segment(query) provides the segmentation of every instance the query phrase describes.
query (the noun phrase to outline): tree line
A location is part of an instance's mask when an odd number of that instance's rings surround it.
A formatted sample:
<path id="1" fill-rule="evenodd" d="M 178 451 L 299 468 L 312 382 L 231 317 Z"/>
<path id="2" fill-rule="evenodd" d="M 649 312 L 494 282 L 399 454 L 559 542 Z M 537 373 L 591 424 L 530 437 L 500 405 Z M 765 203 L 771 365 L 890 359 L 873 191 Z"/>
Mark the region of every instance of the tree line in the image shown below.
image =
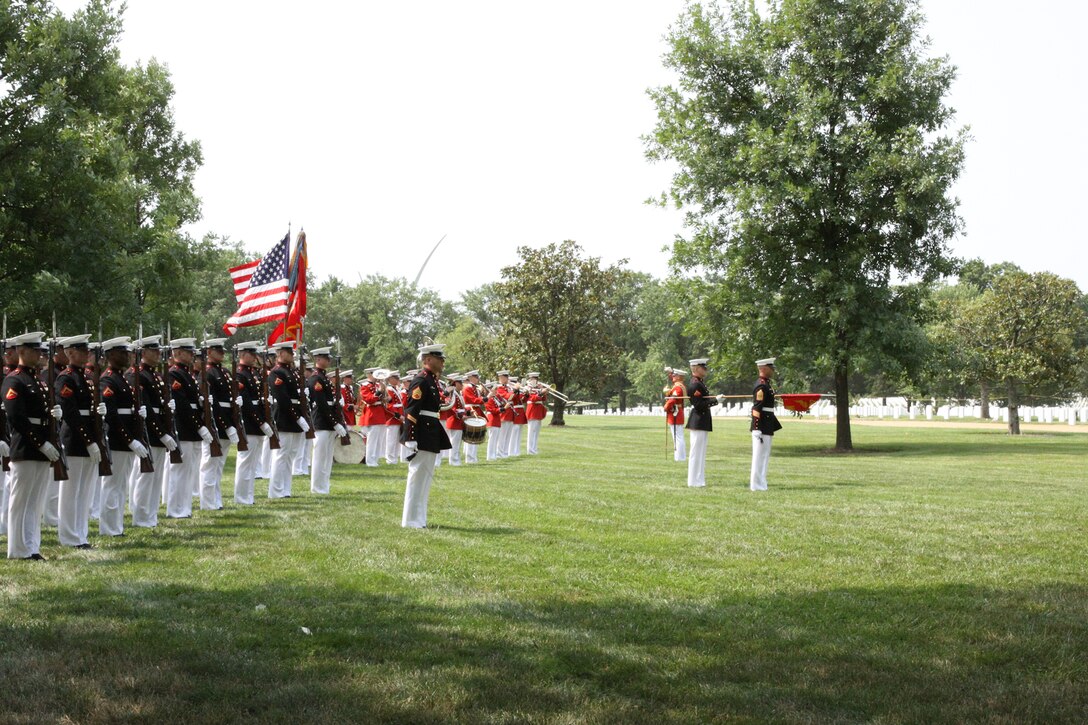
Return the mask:
<path id="1" fill-rule="evenodd" d="M 754 358 L 777 354 L 783 362 L 780 389 L 834 392 L 841 403 L 861 395 L 976 399 L 1010 406 L 1010 431 L 1019 431 L 1014 409 L 1027 395 L 1060 402 L 1087 392 L 1088 302 L 1075 284 L 1054 274 L 1030 274 L 1011 265 L 956 260 L 948 243 L 963 227 L 950 187 L 961 172 L 967 135 L 943 100 L 956 73 L 948 58 L 930 58 L 915 0 L 794 0 L 762 6 L 738 0 L 726 6 L 690 4 L 669 31 L 665 61 L 677 81 L 648 91 L 659 118 L 645 140 L 647 159 L 674 164 L 674 182 L 656 201 L 687 210 L 687 233 L 673 241 L 670 276 L 660 279 L 588 256 L 574 240 L 517 250 L 518 259 L 495 280 L 450 301 L 400 278 L 311 279 L 307 343 L 319 347 L 336 337 L 345 367 L 414 367 L 416 346 L 426 337 L 449 343 L 449 369 L 534 369 L 571 398 L 622 408 L 659 402 L 665 368 L 708 353 L 713 358 L 712 390 L 725 393 L 749 393 Z M 54 313 L 64 333 L 134 334 L 137 320 L 149 332 L 215 337 L 236 304 L 227 270 L 248 258 L 242 241 L 214 235 L 195 240 L 182 230 L 201 215 L 192 179 L 202 161 L 200 145 L 174 127 L 170 74 L 158 61 L 127 66 L 120 61 L 121 10 L 102 0 L 92 0 L 85 9 L 66 17 L 42 1 L 0 3 L 0 285 L 10 330 L 46 329 Z M 852 447 L 847 406 L 840 404 L 835 446 Z M 267 329 L 242 329 L 238 338 L 261 338 Z"/>

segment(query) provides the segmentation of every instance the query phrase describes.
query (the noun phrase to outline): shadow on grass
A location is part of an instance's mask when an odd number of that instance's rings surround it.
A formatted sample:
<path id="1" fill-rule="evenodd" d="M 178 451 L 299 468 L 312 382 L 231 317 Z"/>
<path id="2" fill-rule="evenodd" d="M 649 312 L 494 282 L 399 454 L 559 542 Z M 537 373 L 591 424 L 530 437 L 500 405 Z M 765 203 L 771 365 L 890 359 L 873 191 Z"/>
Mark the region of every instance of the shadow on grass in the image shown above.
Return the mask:
<path id="1" fill-rule="evenodd" d="M 1068 440 L 1063 441 L 1059 438 L 1042 439 L 1037 437 L 1028 442 L 1022 439 L 1003 438 L 996 440 L 989 438 L 978 440 L 965 440 L 961 434 L 945 442 L 928 439 L 876 446 L 856 445 L 852 451 L 842 451 L 822 446 L 800 445 L 783 445 L 775 447 L 772 455 L 784 457 L 825 457 L 849 459 L 856 457 L 882 456 L 893 457 L 915 457 L 948 456 L 960 458 L 989 458 L 1009 455 L 1017 445 L 1024 445 L 1023 450 L 1034 455 L 1071 455 L 1071 449 Z"/>
<path id="2" fill-rule="evenodd" d="M 186 588 L 133 582 L 77 589 L 62 585 L 39 589 L 18 603 L 32 623 L 11 624 L 11 608 L 0 619 L 0 693 L 11 721 L 74 721 L 219 722 L 433 722 L 437 721 L 694 722 L 749 720 L 841 722 L 1083 721 L 1088 713 L 1088 588 L 1061 584 L 1018 590 L 953 585 L 913 588 L 851 589 L 756 597 L 726 594 L 714 602 L 655 604 L 638 601 L 510 601 L 441 605 L 412 596 L 378 596 L 347 587 L 300 586 L 285 582 L 247 588 Z"/>

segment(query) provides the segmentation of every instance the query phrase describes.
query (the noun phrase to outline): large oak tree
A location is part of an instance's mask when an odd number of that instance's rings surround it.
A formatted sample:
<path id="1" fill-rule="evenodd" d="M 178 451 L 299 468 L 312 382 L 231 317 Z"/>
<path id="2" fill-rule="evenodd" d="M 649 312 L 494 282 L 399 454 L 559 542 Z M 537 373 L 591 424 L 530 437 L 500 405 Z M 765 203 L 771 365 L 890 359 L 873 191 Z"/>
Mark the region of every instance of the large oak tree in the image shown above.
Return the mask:
<path id="1" fill-rule="evenodd" d="M 955 72 L 947 59 L 928 57 L 922 17 L 914 0 L 784 0 L 758 5 L 737 0 L 725 11 L 692 3 L 669 32 L 665 64 L 677 74 L 676 84 L 651 90 L 659 118 L 648 144 L 648 157 L 676 164 L 671 191 L 659 201 L 686 207 L 690 235 L 674 244 L 672 265 L 692 280 L 690 331 L 715 343 L 718 362 L 729 365 L 776 353 L 788 364 L 792 353 L 833 373 L 839 403 L 836 448 L 852 448 L 848 409 L 850 376 L 860 360 L 894 360 L 911 352 L 903 340 L 922 338 L 914 314 L 921 300 L 914 285 L 896 285 L 897 281 L 931 282 L 955 269 L 946 243 L 962 225 L 948 191 L 961 170 L 965 132 L 948 129 L 954 114 L 944 101 Z"/>

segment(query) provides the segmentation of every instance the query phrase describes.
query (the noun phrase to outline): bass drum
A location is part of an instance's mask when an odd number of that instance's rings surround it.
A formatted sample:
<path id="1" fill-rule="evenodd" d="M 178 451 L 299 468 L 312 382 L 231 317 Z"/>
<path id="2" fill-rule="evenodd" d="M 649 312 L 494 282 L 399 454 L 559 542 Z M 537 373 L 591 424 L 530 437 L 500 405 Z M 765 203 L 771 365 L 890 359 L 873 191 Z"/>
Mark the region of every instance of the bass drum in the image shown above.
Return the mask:
<path id="1" fill-rule="evenodd" d="M 354 430 L 348 430 L 348 436 L 351 441 L 349 445 L 342 445 L 338 443 L 332 446 L 333 450 L 333 458 L 335 463 L 352 464 L 365 464 L 366 452 L 366 447 L 365 440 L 361 432 Z"/>
<path id="2" fill-rule="evenodd" d="M 487 430 L 487 422 L 485 418 L 477 417 L 470 417 L 463 420 L 464 428 L 462 442 L 466 444 L 473 444 L 478 445 L 483 443 L 485 439 Z"/>

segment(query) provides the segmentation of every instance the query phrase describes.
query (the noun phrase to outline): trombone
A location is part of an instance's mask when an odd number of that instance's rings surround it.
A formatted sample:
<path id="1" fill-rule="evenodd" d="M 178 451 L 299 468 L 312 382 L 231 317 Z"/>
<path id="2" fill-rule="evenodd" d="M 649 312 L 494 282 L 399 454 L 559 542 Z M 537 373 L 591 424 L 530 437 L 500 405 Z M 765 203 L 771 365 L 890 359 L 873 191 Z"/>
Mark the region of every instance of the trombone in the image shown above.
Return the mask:
<path id="1" fill-rule="evenodd" d="M 538 381 L 538 385 L 548 390 L 554 394 L 558 398 L 564 402 L 568 404 L 572 402 L 568 397 L 561 393 L 557 390 L 549 385 L 545 383 Z"/>

